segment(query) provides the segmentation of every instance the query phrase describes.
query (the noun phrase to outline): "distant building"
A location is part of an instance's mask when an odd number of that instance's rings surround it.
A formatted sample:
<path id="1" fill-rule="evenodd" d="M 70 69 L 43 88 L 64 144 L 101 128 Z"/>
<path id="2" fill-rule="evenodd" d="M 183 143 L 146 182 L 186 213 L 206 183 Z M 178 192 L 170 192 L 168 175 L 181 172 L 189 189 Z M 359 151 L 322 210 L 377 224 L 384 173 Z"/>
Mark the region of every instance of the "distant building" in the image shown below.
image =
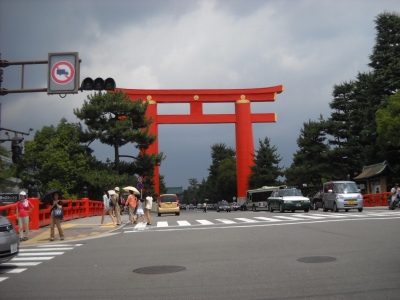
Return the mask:
<path id="1" fill-rule="evenodd" d="M 176 194 L 178 197 L 180 202 L 181 200 L 182 202 L 183 196 L 183 188 L 182 186 L 180 187 L 169 187 L 165 188 L 167 189 L 167 194 Z"/>

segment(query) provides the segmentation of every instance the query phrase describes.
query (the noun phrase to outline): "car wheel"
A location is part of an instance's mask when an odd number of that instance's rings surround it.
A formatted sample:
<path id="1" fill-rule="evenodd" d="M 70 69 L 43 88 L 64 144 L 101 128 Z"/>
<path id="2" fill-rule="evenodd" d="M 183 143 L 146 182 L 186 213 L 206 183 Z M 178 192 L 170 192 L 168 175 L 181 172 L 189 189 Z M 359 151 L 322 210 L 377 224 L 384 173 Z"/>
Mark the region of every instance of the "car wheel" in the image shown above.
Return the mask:
<path id="1" fill-rule="evenodd" d="M 294 213 L 295 213 L 295 209 L 292 209 L 291 212 Z"/>
<path id="2" fill-rule="evenodd" d="M 345 212 L 348 212 L 349 210 L 350 209 L 345 209 Z"/>
<path id="3" fill-rule="evenodd" d="M 159 218 L 161 215 L 161 213 L 158 213 Z"/>
<path id="4" fill-rule="evenodd" d="M 305 213 L 309 212 L 309 208 L 305 209 L 304 208 L 304 212 L 307 212 Z"/>
<path id="5" fill-rule="evenodd" d="M 269 210 L 271 213 L 275 211 L 274 210 L 270 204 L 269 206 Z"/>
<path id="6" fill-rule="evenodd" d="M 256 208 L 254 204 L 252 207 L 252 211 L 255 212 L 258 210 Z"/>
<path id="7" fill-rule="evenodd" d="M 279 205 L 279 211 L 282 213 L 284 213 L 285 209 L 284 211 L 283 206 L 281 202 Z"/>
<path id="8" fill-rule="evenodd" d="M 338 210 L 336 202 L 334 202 L 332 211 L 337 212 L 338 212 Z"/>
<path id="9" fill-rule="evenodd" d="M 178 216 L 180 215 L 180 212 L 176 212 L 175 215 Z"/>
<path id="10" fill-rule="evenodd" d="M 323 208 L 323 212 L 327 212 L 328 210 L 326 207 L 324 201 L 322 204 Z"/>
<path id="11" fill-rule="evenodd" d="M 220 212 L 220 210 L 217 210 L 217 212 Z"/>
<path id="12" fill-rule="evenodd" d="M 363 211 L 363 208 L 358 208 L 358 211 L 361 212 Z"/>
<path id="13" fill-rule="evenodd" d="M 314 210 L 318 210 L 318 207 L 316 202 L 315 200 L 312 204 L 312 209 Z"/>

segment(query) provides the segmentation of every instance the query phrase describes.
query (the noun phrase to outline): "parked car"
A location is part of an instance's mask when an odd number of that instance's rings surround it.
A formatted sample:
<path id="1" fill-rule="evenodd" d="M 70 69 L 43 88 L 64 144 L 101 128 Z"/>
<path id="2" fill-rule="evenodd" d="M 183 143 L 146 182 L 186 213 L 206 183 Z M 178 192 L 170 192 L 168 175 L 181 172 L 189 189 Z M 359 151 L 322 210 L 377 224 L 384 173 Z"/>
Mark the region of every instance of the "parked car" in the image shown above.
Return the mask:
<path id="1" fill-rule="evenodd" d="M 187 208 L 186 204 L 181 204 L 180 207 L 181 211 L 183 208 L 183 210 L 187 210 Z"/>
<path id="2" fill-rule="evenodd" d="M 171 213 L 175 213 L 175 215 L 179 216 L 180 214 L 180 210 L 178 198 L 176 194 L 163 194 L 159 196 L 157 210 L 158 216 L 161 216 L 161 214 Z"/>
<path id="3" fill-rule="evenodd" d="M 300 190 L 296 188 L 290 189 L 282 189 L 274 191 L 271 195 L 267 200 L 267 204 L 270 212 L 274 212 L 275 209 L 280 211 L 282 213 L 288 210 L 294 212 L 297 210 L 303 210 L 304 212 L 308 212 L 310 208 L 310 200 L 306 197 L 303 196 Z"/>
<path id="4" fill-rule="evenodd" d="M 18 255 L 20 242 L 19 236 L 15 228 L 11 222 L 4 216 L 0 216 L 0 263 L 6 262 Z"/>
<path id="5" fill-rule="evenodd" d="M 199 205 L 198 203 L 196 208 L 199 209 L 203 209 L 203 204 L 199 203 Z"/>
<path id="6" fill-rule="evenodd" d="M 231 212 L 231 208 L 229 204 L 227 203 L 229 202 L 223 201 L 219 201 L 218 203 L 217 210 L 216 208 L 217 212 L 223 211 L 230 212 Z"/>
<path id="7" fill-rule="evenodd" d="M 232 210 L 235 211 L 241 210 L 241 206 L 236 202 L 233 202 L 231 206 Z"/>
<path id="8" fill-rule="evenodd" d="M 322 202 L 323 190 L 321 190 L 311 196 L 310 199 L 311 209 L 315 210 L 319 210 L 317 209 L 322 208 Z"/>
<path id="9" fill-rule="evenodd" d="M 349 211 L 351 209 L 358 209 L 359 213 L 363 211 L 363 198 L 355 182 L 351 181 L 334 181 L 330 182 L 324 183 L 323 190 L 322 205 L 324 213 L 329 210 L 337 212 L 341 210 Z"/>
<path id="10" fill-rule="evenodd" d="M 192 204 L 189 204 L 189 209 L 194 209 L 196 207 Z"/>

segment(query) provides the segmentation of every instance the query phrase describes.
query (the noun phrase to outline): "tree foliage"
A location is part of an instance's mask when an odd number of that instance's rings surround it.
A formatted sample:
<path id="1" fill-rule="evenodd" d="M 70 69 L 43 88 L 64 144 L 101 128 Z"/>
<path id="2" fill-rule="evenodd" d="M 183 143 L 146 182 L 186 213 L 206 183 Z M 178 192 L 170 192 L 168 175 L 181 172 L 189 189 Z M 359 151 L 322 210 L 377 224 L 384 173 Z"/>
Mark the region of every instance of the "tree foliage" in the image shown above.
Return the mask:
<path id="1" fill-rule="evenodd" d="M 259 148 L 255 152 L 253 159 L 254 165 L 250 167 L 251 173 L 248 179 L 248 184 L 250 189 L 259 188 L 263 186 L 270 185 L 275 185 L 279 184 L 278 177 L 283 175 L 283 168 L 279 167 L 279 163 L 280 163 L 282 159 L 277 152 L 278 149 L 274 146 L 270 146 L 270 140 L 267 136 L 263 141 L 259 140 Z"/>

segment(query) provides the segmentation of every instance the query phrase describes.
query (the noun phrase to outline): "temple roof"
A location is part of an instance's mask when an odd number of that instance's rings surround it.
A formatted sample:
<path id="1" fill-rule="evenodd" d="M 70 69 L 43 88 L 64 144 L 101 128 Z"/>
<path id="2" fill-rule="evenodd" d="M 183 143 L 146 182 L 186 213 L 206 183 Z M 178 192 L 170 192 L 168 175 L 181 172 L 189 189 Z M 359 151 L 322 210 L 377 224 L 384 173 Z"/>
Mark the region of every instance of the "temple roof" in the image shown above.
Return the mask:
<path id="1" fill-rule="evenodd" d="M 372 165 L 366 166 L 363 167 L 363 171 L 357 176 L 353 178 L 355 180 L 366 179 L 374 177 L 382 176 L 389 172 L 394 174 L 394 172 L 390 167 L 387 162 L 388 161 L 384 161 L 384 162 Z"/>

